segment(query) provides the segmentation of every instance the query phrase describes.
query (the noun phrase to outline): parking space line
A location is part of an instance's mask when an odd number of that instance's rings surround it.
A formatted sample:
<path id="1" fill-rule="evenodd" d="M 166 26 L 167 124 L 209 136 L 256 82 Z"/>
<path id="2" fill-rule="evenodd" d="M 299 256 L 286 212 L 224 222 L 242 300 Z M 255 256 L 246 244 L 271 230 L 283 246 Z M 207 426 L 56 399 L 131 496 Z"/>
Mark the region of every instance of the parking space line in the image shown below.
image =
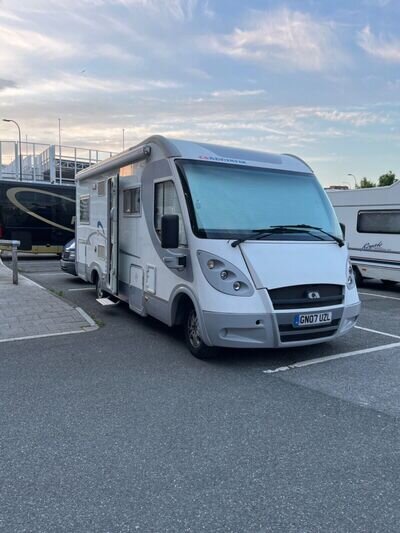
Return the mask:
<path id="1" fill-rule="evenodd" d="M 357 350 L 352 352 L 348 352 L 326 356 L 305 361 L 301 361 L 290 365 L 281 367 L 274 369 L 263 370 L 262 372 L 266 374 L 271 374 L 309 366 L 313 365 L 327 362 L 339 359 L 347 358 L 353 356 L 372 353 L 400 347 L 400 342 L 398 342 L 365 349 Z"/>
<path id="2" fill-rule="evenodd" d="M 98 327 L 96 324 L 93 326 L 89 326 L 81 328 L 83 329 L 78 330 L 62 332 L 42 334 L 26 336 L 19 337 L 15 337 L 0 339 L 0 343 L 4 343 L 11 342 L 28 340 L 59 336 L 68 335 L 78 334 L 87 332 L 98 329 Z"/>
<path id="3" fill-rule="evenodd" d="M 357 294 L 362 295 L 370 296 L 374 297 L 388 299 L 396 300 L 400 301 L 400 297 L 396 297 L 383 295 L 372 293 L 360 292 Z"/>
<path id="4" fill-rule="evenodd" d="M 68 291 L 82 291 L 95 290 L 95 287 L 84 287 L 82 288 L 78 288 L 68 289 Z"/>
<path id="5" fill-rule="evenodd" d="M 398 339 L 400 339 L 400 336 L 376 330 L 359 326 L 355 326 L 355 329 L 357 329 L 365 331 L 372 333 L 390 337 Z"/>
<path id="6" fill-rule="evenodd" d="M 44 276 L 58 276 L 64 274 L 64 272 L 60 270 L 60 272 L 43 272 L 38 271 L 32 272 L 23 272 L 21 273 L 25 275 Z"/>

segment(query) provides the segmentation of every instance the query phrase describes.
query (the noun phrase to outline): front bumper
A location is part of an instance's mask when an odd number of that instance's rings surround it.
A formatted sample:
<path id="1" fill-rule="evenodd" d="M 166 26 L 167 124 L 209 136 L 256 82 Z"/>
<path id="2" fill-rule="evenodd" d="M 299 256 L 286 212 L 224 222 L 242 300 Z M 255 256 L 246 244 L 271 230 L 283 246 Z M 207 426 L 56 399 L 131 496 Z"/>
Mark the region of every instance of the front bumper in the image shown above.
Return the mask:
<path id="1" fill-rule="evenodd" d="M 278 311 L 273 313 L 247 314 L 202 312 L 202 324 L 205 330 L 204 341 L 213 346 L 240 348 L 279 348 L 315 344 L 334 339 L 350 331 L 355 324 L 359 315 L 361 306 L 359 302 L 353 305 L 307 310 L 294 310 Z M 301 328 L 292 328 L 294 316 L 299 313 L 325 312 L 332 311 L 332 323 L 328 326 L 321 326 Z"/>
<path id="2" fill-rule="evenodd" d="M 75 261 L 69 261 L 61 259 L 60 262 L 60 266 L 63 271 L 75 276 L 77 275 L 76 270 Z"/>

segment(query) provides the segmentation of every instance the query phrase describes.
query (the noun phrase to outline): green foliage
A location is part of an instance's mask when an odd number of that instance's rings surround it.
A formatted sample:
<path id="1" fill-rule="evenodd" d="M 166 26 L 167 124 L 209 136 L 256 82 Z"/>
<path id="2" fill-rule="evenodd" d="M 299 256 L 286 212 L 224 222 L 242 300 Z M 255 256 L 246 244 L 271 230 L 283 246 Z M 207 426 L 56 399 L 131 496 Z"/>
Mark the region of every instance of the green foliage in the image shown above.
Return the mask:
<path id="1" fill-rule="evenodd" d="M 388 172 L 384 174 L 379 177 L 378 186 L 389 186 L 393 184 L 393 183 L 397 181 L 395 173 L 394 173 L 391 171 Z"/>
<path id="2" fill-rule="evenodd" d="M 376 186 L 376 184 L 370 180 L 365 177 L 364 176 L 361 180 L 359 185 L 358 188 L 371 188 Z"/>

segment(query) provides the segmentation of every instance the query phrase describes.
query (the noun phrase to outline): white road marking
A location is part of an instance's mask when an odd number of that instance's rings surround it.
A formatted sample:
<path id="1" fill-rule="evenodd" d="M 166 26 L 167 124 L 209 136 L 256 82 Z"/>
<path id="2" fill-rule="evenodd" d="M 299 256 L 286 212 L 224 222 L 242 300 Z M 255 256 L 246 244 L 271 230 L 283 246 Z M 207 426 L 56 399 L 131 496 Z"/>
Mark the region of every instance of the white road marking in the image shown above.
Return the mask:
<path id="1" fill-rule="evenodd" d="M 396 297 L 383 295 L 372 293 L 359 292 L 358 294 L 361 295 L 371 296 L 374 297 L 388 299 L 396 300 L 400 301 L 400 297 Z"/>
<path id="2" fill-rule="evenodd" d="M 27 274 L 37 276 L 35 275 L 46 276 L 58 276 L 66 273 L 60 270 L 60 272 L 42 272 L 38 271 L 28 272 L 22 272 L 22 274 Z"/>
<path id="3" fill-rule="evenodd" d="M 380 351 L 396 348 L 400 347 L 400 342 L 396 342 L 398 343 L 393 343 L 360 350 L 327 356 L 322 357 L 306 361 L 298 362 L 287 366 L 281 367 L 274 369 L 263 370 L 263 373 L 267 374 L 271 374 L 279 372 L 283 372 L 294 369 L 313 365 L 328 362 L 334 360 L 346 358 L 357 355 L 367 354 Z"/>
<path id="4" fill-rule="evenodd" d="M 68 289 L 68 291 L 84 291 L 95 290 L 95 287 L 84 287 L 82 288 L 78 288 Z"/>
<path id="5" fill-rule="evenodd" d="M 74 334 L 83 333 L 97 329 L 99 328 L 96 324 L 95 326 L 91 326 L 85 327 L 80 330 L 56 333 L 43 334 L 28 336 L 20 337 L 16 337 L 4 339 L 0 339 L 0 343 L 4 343 L 9 342 L 35 339 L 49 337 Z"/>
<path id="6" fill-rule="evenodd" d="M 400 339 L 400 336 L 372 329 L 359 326 L 355 326 L 355 329 L 357 329 L 365 331 L 372 333 L 390 337 L 398 339 Z"/>

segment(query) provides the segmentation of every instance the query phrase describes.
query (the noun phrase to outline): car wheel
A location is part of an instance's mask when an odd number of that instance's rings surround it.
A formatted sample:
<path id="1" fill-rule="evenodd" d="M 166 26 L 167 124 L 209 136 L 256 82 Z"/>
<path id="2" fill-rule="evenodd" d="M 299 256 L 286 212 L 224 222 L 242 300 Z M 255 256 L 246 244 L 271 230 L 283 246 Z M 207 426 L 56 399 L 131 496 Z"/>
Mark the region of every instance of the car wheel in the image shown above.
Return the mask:
<path id="1" fill-rule="evenodd" d="M 215 349 L 206 345 L 202 340 L 200 335 L 200 331 L 198 317 L 196 311 L 192 306 L 187 312 L 184 324 L 184 328 L 185 338 L 186 344 L 190 351 L 196 358 L 203 359 L 207 359 L 213 357 L 215 354 Z"/>
<path id="2" fill-rule="evenodd" d="M 397 282 L 392 280 L 381 280 L 384 286 L 388 288 L 394 288 L 397 284 Z"/>

